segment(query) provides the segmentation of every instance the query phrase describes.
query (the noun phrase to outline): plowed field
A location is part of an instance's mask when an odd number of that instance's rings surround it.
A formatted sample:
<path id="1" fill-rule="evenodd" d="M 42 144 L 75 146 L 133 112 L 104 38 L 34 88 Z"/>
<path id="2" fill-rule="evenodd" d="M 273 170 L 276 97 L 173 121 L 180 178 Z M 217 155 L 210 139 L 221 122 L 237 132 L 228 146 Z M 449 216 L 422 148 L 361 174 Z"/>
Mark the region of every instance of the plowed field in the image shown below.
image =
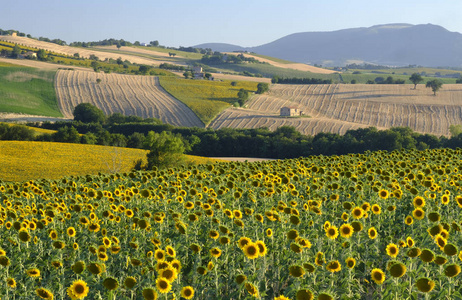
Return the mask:
<path id="1" fill-rule="evenodd" d="M 349 129 L 372 126 L 381 129 L 400 126 L 406 126 L 418 132 L 439 135 L 449 135 L 449 125 L 462 124 L 462 85 L 446 85 L 434 96 L 430 89 L 426 89 L 421 84 L 415 91 L 412 85 L 273 85 L 267 94 L 254 96 L 248 104 L 247 110 L 226 109 L 210 126 L 214 128 L 230 127 L 235 128 L 253 128 L 266 127 L 273 129 L 283 125 L 295 126 L 298 130 L 305 134 L 315 134 L 321 132 L 345 133 Z M 285 106 L 294 106 L 299 108 L 309 117 L 285 118 L 279 117 L 279 109 Z"/>
<path id="2" fill-rule="evenodd" d="M 203 127 L 203 123 L 199 119 L 188 107 L 165 92 L 159 84 L 157 77 L 113 74 L 77 71 L 59 70 L 55 78 L 55 86 L 58 98 L 58 104 L 64 116 L 72 119 L 72 113 L 75 106 L 81 103 L 87 102 L 95 105 L 101 109 L 107 114 L 118 112 L 128 115 L 136 115 L 145 118 L 157 118 L 166 123 L 178 126 L 185 126 L 192 127 L 194 126 Z M 101 83 L 97 83 L 97 79 L 101 79 Z"/>

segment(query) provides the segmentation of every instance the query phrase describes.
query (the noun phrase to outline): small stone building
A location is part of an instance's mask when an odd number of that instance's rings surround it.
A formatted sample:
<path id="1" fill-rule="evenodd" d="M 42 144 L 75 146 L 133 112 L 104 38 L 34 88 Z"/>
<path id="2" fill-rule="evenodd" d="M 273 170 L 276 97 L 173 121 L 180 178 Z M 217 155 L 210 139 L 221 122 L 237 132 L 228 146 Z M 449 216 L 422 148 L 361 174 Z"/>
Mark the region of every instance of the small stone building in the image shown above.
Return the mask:
<path id="1" fill-rule="evenodd" d="M 299 116 L 303 114 L 303 112 L 297 107 L 292 106 L 290 107 L 282 107 L 280 110 L 280 116 Z"/>

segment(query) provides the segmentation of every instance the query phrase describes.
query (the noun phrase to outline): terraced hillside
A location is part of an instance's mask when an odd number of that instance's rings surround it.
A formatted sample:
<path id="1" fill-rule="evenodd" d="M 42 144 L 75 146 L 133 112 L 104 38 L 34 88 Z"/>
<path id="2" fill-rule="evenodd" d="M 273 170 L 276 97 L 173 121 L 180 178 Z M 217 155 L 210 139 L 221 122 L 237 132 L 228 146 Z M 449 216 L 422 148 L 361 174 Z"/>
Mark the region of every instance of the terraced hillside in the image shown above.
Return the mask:
<path id="1" fill-rule="evenodd" d="M 283 125 L 295 126 L 298 130 L 305 134 L 315 134 L 321 132 L 345 133 L 348 129 L 355 129 L 363 127 L 374 126 L 380 129 L 399 126 L 407 126 L 418 132 L 439 135 L 449 135 L 449 125 L 462 124 L 462 85 L 444 85 L 442 90 L 435 96 L 421 85 L 415 91 L 412 85 L 339 85 L 273 85 L 267 94 L 254 96 L 248 104 L 247 110 L 226 109 L 210 126 L 214 128 L 230 127 L 235 128 L 250 128 L 267 127 L 271 130 Z M 301 109 L 308 117 L 286 118 L 279 117 L 279 109 L 284 106 L 295 106 Z"/>
<path id="2" fill-rule="evenodd" d="M 157 118 L 168 124 L 191 127 L 195 126 L 202 127 L 204 126 L 197 116 L 184 104 L 174 98 L 164 91 L 160 85 L 157 77 L 98 73 L 79 71 L 59 70 L 55 78 L 55 88 L 57 93 L 59 106 L 64 116 L 71 118 L 74 107 L 79 104 L 86 102 L 94 104 L 108 114 L 119 112 L 125 115 L 136 115 L 145 118 Z M 101 79 L 101 83 L 97 83 L 97 79 Z"/>

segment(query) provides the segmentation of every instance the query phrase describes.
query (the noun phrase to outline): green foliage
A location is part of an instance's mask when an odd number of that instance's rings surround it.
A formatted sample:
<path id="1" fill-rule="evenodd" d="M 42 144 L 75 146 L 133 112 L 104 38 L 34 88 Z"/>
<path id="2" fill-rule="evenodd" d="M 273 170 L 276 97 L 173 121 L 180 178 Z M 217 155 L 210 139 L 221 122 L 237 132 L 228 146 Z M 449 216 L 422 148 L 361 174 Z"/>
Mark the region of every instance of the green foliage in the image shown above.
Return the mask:
<path id="1" fill-rule="evenodd" d="M 39 115 L 55 117 L 62 117 L 57 102 L 56 94 L 53 85 L 55 71 L 46 71 L 25 67 L 19 67 L 15 65 L 1 64 L 0 67 L 0 112 L 21 113 L 35 115 Z"/>
<path id="2" fill-rule="evenodd" d="M 84 123 L 102 123 L 104 122 L 106 118 L 103 111 L 98 108 L 95 106 L 89 103 L 82 103 L 77 105 L 74 109 L 73 113 L 75 122 L 76 121 L 80 121 Z"/>
<path id="3" fill-rule="evenodd" d="M 269 89 L 269 85 L 266 83 L 259 83 L 257 86 L 257 90 L 256 94 L 262 94 L 268 91 Z"/>
<path id="4" fill-rule="evenodd" d="M 450 132 L 452 137 L 456 137 L 460 134 L 462 133 L 462 125 L 458 124 L 459 125 L 451 125 L 449 129 Z"/>
<path id="5" fill-rule="evenodd" d="M 174 135 L 170 132 L 164 131 L 160 133 L 157 133 L 150 131 L 146 137 L 145 142 L 144 140 L 146 150 L 147 149 L 151 151 L 147 154 L 148 165 L 147 168 L 151 169 L 155 167 L 159 168 L 172 167 L 179 164 L 182 160 L 182 155 L 185 150 L 184 144 L 180 136 Z"/>
<path id="6" fill-rule="evenodd" d="M 417 73 L 413 73 L 410 77 L 409 79 L 414 85 L 414 89 L 416 89 L 417 84 L 423 81 L 423 79 L 421 75 Z"/>
<path id="7" fill-rule="evenodd" d="M 30 141 L 34 140 L 35 136 L 35 132 L 33 130 L 28 127 L 23 125 L 9 126 L 10 125 L 4 123 L 0 123 L 0 140 L 15 140 Z"/>
<path id="8" fill-rule="evenodd" d="M 237 97 L 238 95 L 238 102 L 241 107 L 243 106 L 248 99 L 249 97 L 249 92 L 242 88 L 238 91 Z"/>
<path id="9" fill-rule="evenodd" d="M 443 84 L 440 80 L 435 79 L 433 80 L 427 81 L 426 86 L 427 88 L 431 88 L 435 96 L 436 96 L 436 92 L 440 89 L 441 89 Z"/>

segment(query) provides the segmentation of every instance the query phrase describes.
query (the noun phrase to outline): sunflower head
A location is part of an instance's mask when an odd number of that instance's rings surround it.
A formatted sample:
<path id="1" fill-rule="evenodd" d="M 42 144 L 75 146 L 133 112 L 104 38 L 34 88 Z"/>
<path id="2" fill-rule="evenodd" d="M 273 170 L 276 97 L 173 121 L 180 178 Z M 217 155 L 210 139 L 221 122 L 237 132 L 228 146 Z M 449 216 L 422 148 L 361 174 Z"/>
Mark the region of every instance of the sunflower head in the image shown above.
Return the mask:
<path id="1" fill-rule="evenodd" d="M 457 246 L 451 243 L 449 243 L 445 245 L 443 249 L 444 253 L 449 256 L 453 256 L 457 255 L 459 251 Z"/>
<path id="2" fill-rule="evenodd" d="M 289 272 L 291 276 L 296 277 L 300 277 L 304 276 L 305 272 L 304 268 L 301 266 L 297 265 L 293 265 L 289 267 Z"/>
<path id="3" fill-rule="evenodd" d="M 429 249 L 423 249 L 420 255 L 420 259 L 424 262 L 428 263 L 432 262 L 435 258 L 434 252 Z"/>
<path id="4" fill-rule="evenodd" d="M 406 267 L 404 264 L 397 262 L 392 265 L 389 270 L 391 276 L 397 278 L 399 278 L 403 276 L 406 272 Z"/>
<path id="5" fill-rule="evenodd" d="M 45 288 L 37 288 L 36 291 L 37 297 L 38 295 L 41 299 L 52 300 L 54 297 L 53 293 L 49 290 Z"/>
<path id="6" fill-rule="evenodd" d="M 236 283 L 240 285 L 240 284 L 244 283 L 247 279 L 248 278 L 244 275 L 242 274 L 238 274 L 240 275 L 237 275 L 235 279 Z"/>
<path id="7" fill-rule="evenodd" d="M 339 272 L 341 269 L 341 265 L 339 261 L 335 260 L 336 261 L 331 261 L 326 265 L 326 269 L 331 272 L 333 273 L 335 272 Z"/>
<path id="8" fill-rule="evenodd" d="M 182 297 L 186 299 L 192 299 L 194 296 L 194 291 L 193 287 L 189 286 L 185 286 L 187 287 L 183 287 L 181 291 L 181 297 Z"/>
<path id="9" fill-rule="evenodd" d="M 348 268 L 352 269 L 354 268 L 356 264 L 356 260 L 354 258 L 350 257 L 346 259 L 345 262 Z"/>
<path id="10" fill-rule="evenodd" d="M 158 296 L 156 291 L 152 288 L 144 288 L 142 292 L 143 298 L 146 300 L 153 300 L 157 299 Z"/>
<path id="11" fill-rule="evenodd" d="M 459 265 L 455 264 L 450 264 L 448 265 L 447 265 L 444 271 L 445 275 L 446 276 L 451 278 L 457 276 L 461 271 L 461 267 Z"/>
<path id="12" fill-rule="evenodd" d="M 311 290 L 307 289 L 300 289 L 302 290 L 298 290 L 296 294 L 296 300 L 310 300 L 314 299 L 314 296 Z"/>
<path id="13" fill-rule="evenodd" d="M 415 285 L 420 292 L 427 293 L 433 290 L 434 286 L 435 286 L 435 282 L 425 277 L 421 277 L 423 278 L 419 278 L 416 282 Z"/>
<path id="14" fill-rule="evenodd" d="M 67 289 L 67 293 L 71 299 L 82 299 L 86 297 L 89 291 L 89 287 L 88 287 L 86 282 L 82 280 L 77 280 L 72 283 L 72 285 Z"/>
<path id="15" fill-rule="evenodd" d="M 371 271 L 371 277 L 373 281 L 377 284 L 382 284 L 385 280 L 385 275 L 383 271 L 380 269 L 376 268 Z"/>

